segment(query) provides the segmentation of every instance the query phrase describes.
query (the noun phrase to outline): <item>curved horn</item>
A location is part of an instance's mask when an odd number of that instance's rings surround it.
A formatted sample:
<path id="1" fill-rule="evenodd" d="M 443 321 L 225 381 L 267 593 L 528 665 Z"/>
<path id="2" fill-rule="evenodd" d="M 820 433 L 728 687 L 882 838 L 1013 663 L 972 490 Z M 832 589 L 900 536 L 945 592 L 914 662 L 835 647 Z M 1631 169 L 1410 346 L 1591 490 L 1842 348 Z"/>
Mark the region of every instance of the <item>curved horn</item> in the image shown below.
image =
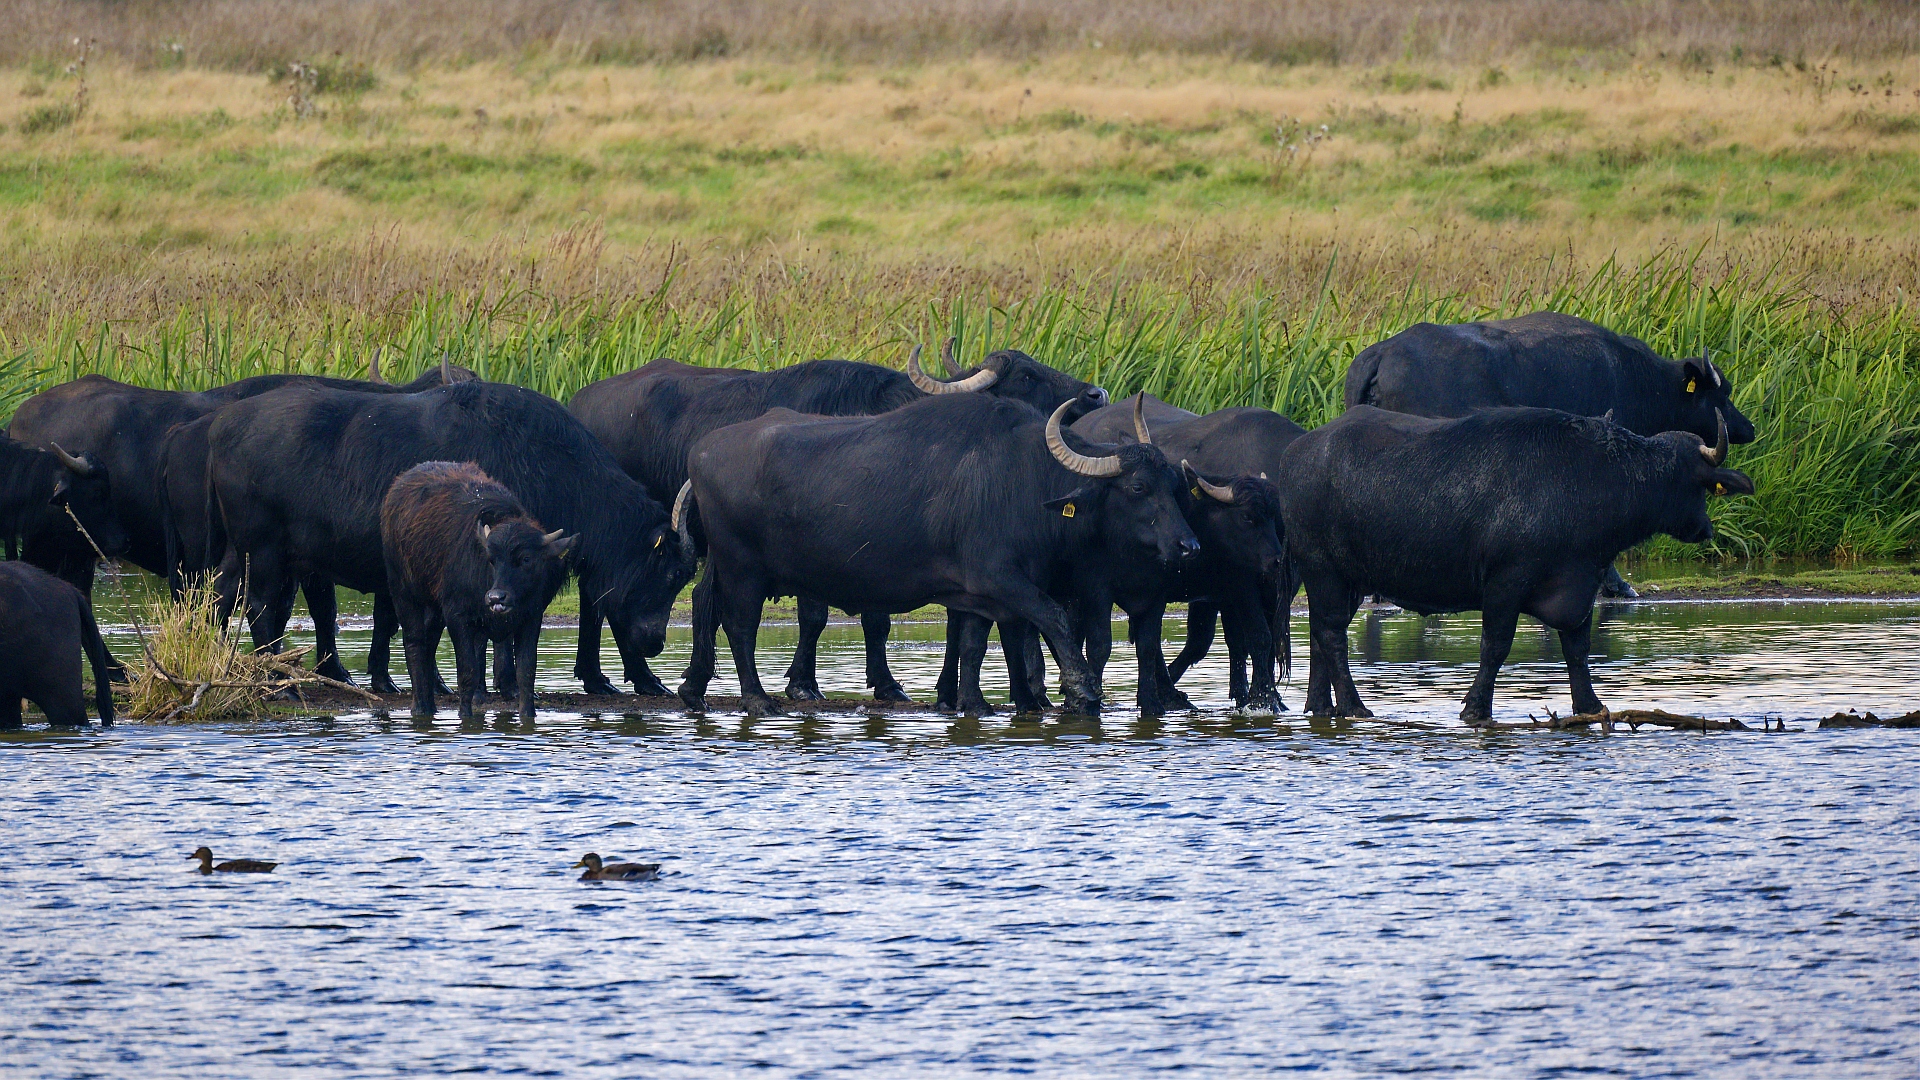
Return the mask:
<path id="1" fill-rule="evenodd" d="M 383 377 L 380 371 L 380 362 L 384 349 L 384 345 L 378 346 L 369 363 L 368 381 L 381 385 L 389 385 L 388 381 Z"/>
<path id="2" fill-rule="evenodd" d="M 957 338 L 951 336 L 943 342 L 941 357 L 949 378 L 958 378 L 962 372 L 956 361 L 954 349 L 957 343 Z"/>
<path id="3" fill-rule="evenodd" d="M 916 345 L 911 352 L 905 370 L 913 384 L 923 392 L 930 395 L 984 390 L 995 383 L 999 376 L 997 372 L 987 367 L 967 378 L 952 382 L 942 382 L 927 375 L 920 366 L 919 357 L 923 347 Z"/>
<path id="4" fill-rule="evenodd" d="M 543 534 L 542 541 L 544 545 L 550 545 L 562 538 L 565 529 L 557 529 L 552 532 L 547 534 Z"/>
<path id="5" fill-rule="evenodd" d="M 1061 404 L 1050 417 L 1045 428 L 1046 443 L 1056 460 L 1075 473 L 1091 477 L 1111 477 L 1119 475 L 1123 467 L 1117 455 L 1096 457 L 1080 454 L 1066 445 L 1060 433 L 1061 416 L 1071 406 L 1072 400 Z"/>
<path id="6" fill-rule="evenodd" d="M 1144 409 L 1145 391 L 1140 391 L 1135 397 L 1135 406 L 1133 412 L 1133 421 L 1137 443 L 1145 445 L 1151 445 L 1151 437 L 1149 429 L 1144 417 Z"/>
<path id="7" fill-rule="evenodd" d="M 93 475 L 93 468 L 84 461 L 68 453 L 57 443 L 50 443 L 51 450 L 55 453 L 63 465 L 72 472 L 82 477 L 89 477 Z"/>
<path id="8" fill-rule="evenodd" d="M 1717 432 L 1717 440 L 1715 445 L 1711 448 L 1703 444 L 1698 449 L 1708 464 L 1718 467 L 1726 460 L 1729 442 L 1726 422 L 1722 411 L 1716 408 Z"/>
<path id="9" fill-rule="evenodd" d="M 477 531 L 479 539 L 484 546 L 490 535 L 490 526 L 483 521 L 476 523 L 478 524 Z"/>
<path id="10" fill-rule="evenodd" d="M 685 511 L 691 492 L 691 479 L 684 482 L 677 495 L 671 511 L 671 526 L 674 531 L 684 535 L 686 530 L 686 518 Z"/>
<path id="11" fill-rule="evenodd" d="M 443 352 L 440 362 L 440 369 L 442 385 L 451 385 L 453 381 L 451 371 L 449 355 Z"/>
<path id="12" fill-rule="evenodd" d="M 1210 497 L 1222 503 L 1229 504 L 1234 503 L 1234 492 L 1231 484 L 1223 485 L 1212 484 L 1194 470 L 1188 461 L 1183 459 L 1181 463 L 1182 470 L 1190 477 L 1198 488 Z"/>

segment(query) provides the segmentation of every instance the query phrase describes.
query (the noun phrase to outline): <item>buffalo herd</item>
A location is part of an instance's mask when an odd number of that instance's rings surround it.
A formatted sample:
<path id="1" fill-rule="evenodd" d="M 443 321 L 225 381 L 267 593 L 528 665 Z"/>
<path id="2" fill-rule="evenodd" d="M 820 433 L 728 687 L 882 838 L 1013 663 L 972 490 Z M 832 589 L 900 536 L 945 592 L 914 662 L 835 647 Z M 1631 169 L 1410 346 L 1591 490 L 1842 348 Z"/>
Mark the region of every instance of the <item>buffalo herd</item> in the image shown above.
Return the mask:
<path id="1" fill-rule="evenodd" d="M 433 660 L 443 628 L 453 636 L 461 717 L 471 717 L 492 640 L 494 688 L 532 713 L 534 648 L 546 605 L 569 576 L 578 583 L 581 613 L 575 672 L 589 695 L 618 693 L 600 666 L 600 632 L 610 628 L 627 680 L 640 695 L 672 694 L 653 670 L 674 601 L 692 579 L 692 656 L 676 693 L 688 708 L 702 709 L 724 629 L 747 713 L 780 711 L 758 674 L 755 639 L 766 599 L 794 596 L 801 628 L 783 695 L 817 700 L 816 645 L 833 606 L 860 617 L 873 696 L 907 701 L 886 660 L 891 616 L 936 604 L 948 609 L 947 652 L 935 699 L 949 710 L 989 713 L 979 677 L 996 624 L 1016 710 L 1050 709 L 1047 653 L 1066 712 L 1098 714 L 1115 606 L 1127 615 L 1143 714 L 1191 707 L 1177 685 L 1224 629 L 1232 700 L 1249 711 L 1277 711 L 1290 657 L 1289 604 L 1304 586 L 1310 631 L 1306 710 L 1317 716 L 1368 716 L 1347 666 L 1347 625 L 1369 595 L 1420 613 L 1482 612 L 1481 662 L 1461 714 L 1469 725 L 1490 722 L 1495 680 L 1523 612 L 1560 633 L 1576 713 L 1601 712 L 1587 666 L 1595 598 L 1631 591 L 1612 568 L 1619 554 L 1661 533 L 1689 543 L 1710 540 L 1709 496 L 1753 493 L 1752 481 L 1725 465 L 1730 445 L 1755 438 L 1725 373 L 1707 357 L 1670 361 L 1639 341 L 1569 315 L 1540 313 L 1510 320 L 1412 327 L 1359 353 L 1347 373 L 1344 414 L 1311 432 L 1269 409 L 1236 406 L 1199 416 L 1141 392 L 1123 401 L 1013 349 L 965 365 L 944 345 L 945 378 L 927 373 L 915 346 L 904 369 L 827 359 L 761 372 L 657 361 L 584 387 L 565 406 L 526 388 L 484 381 L 445 360 L 404 387 L 369 380 L 264 375 L 205 392 L 154 391 L 91 375 L 27 399 L 0 445 L 0 726 L 18 726 L 23 696 L 58 724 L 84 723 L 79 658 L 92 661 L 101 718 L 111 719 L 110 680 L 125 676 L 103 647 L 88 600 L 98 558 L 122 558 L 173 583 L 211 576 L 223 613 L 243 610 L 257 649 L 278 650 L 299 591 L 316 623 L 316 672 L 346 681 L 335 643 L 336 585 L 374 594 L 375 629 L 366 675 L 373 690 L 392 693 L 390 638 L 401 632 L 416 714 L 431 715 L 443 683 Z M 1160 643 L 1167 604 L 1187 604 L 1186 642 L 1170 662 Z"/>

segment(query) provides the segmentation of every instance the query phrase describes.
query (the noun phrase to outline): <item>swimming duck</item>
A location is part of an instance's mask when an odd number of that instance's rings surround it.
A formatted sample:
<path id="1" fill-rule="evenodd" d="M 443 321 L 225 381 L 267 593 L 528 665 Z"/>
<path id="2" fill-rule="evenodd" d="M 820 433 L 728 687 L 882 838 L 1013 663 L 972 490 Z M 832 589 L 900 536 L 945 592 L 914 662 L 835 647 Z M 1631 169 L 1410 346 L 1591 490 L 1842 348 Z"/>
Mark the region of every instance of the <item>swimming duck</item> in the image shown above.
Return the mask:
<path id="1" fill-rule="evenodd" d="M 188 858 L 199 860 L 198 872 L 204 874 L 221 872 L 263 873 L 270 872 L 277 866 L 276 862 L 248 859 L 237 859 L 214 864 L 211 849 L 202 845 Z"/>
<path id="2" fill-rule="evenodd" d="M 605 864 L 597 853 L 587 853 L 573 866 L 586 868 L 579 880 L 586 881 L 621 881 L 652 880 L 659 876 L 660 864 L 619 863 Z"/>

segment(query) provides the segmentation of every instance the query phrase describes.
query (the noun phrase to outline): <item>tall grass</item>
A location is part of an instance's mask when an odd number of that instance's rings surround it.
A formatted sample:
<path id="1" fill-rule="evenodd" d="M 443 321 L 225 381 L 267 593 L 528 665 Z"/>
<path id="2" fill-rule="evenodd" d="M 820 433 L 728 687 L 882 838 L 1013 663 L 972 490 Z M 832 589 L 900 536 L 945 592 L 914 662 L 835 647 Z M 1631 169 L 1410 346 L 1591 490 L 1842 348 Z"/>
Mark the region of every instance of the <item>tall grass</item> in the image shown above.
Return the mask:
<path id="1" fill-rule="evenodd" d="M 343 309 L 294 327 L 273 320 L 187 311 L 132 338 L 105 324 L 56 321 L 42 335 L 0 348 L 0 415 L 32 392 L 92 372 L 151 386 L 196 389 L 255 374 L 286 371 L 360 376 L 375 348 L 386 348 L 385 371 L 403 377 L 449 356 L 492 379 L 522 384 L 563 400 L 582 386 L 666 355 L 694 363 L 764 369 L 831 354 L 898 365 L 912 342 L 958 336 L 963 357 L 1012 346 L 1125 395 L 1141 388 L 1196 412 L 1249 403 L 1275 409 L 1311 428 L 1340 412 L 1345 369 L 1360 349 L 1416 322 L 1503 317 L 1546 308 L 1565 311 L 1644 339 L 1666 356 L 1712 354 L 1736 383 L 1736 402 L 1759 427 L 1759 442 L 1735 450 L 1734 463 L 1754 476 L 1760 495 L 1715 502 L 1719 540 L 1702 550 L 1656 541 L 1659 555 L 1897 557 L 1920 550 L 1920 321 L 1904 302 L 1839 310 L 1763 273 L 1703 274 L 1697 260 L 1675 252 L 1634 267 L 1611 262 L 1588 274 L 1548 276 L 1477 302 L 1386 277 L 1341 272 L 1337 250 L 1310 287 L 1250 280 L 1222 292 L 1149 280 L 1043 283 L 1017 296 L 903 290 L 897 282 L 855 277 L 824 286 L 800 278 L 783 290 L 764 283 L 677 299 L 669 281 L 650 294 L 553 302 L 520 296 L 429 295 L 380 318 Z"/>

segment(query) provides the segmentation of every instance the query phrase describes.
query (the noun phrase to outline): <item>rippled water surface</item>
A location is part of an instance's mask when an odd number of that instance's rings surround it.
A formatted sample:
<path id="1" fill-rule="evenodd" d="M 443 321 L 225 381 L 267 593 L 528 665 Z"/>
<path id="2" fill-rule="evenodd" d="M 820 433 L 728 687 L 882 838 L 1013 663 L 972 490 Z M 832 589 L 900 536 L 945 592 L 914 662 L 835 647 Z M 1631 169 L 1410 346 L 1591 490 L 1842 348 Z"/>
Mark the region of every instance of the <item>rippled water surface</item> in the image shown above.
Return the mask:
<path id="1" fill-rule="evenodd" d="M 1664 604 L 1612 610 L 1596 639 L 1595 684 L 1609 705 L 1788 720 L 1785 734 L 1466 732 L 1453 720 L 1475 663 L 1477 620 L 1398 617 L 1355 621 L 1356 680 L 1380 722 L 1342 725 L 1230 717 L 1218 659 L 1184 681 L 1202 711 L 1150 723 L 1116 705 L 1101 725 L 850 714 L 763 719 L 617 711 L 427 725 L 360 714 L 223 728 L 133 726 L 54 736 L 36 729 L 0 742 L 0 788 L 6 807 L 0 1073 L 58 1076 L 390 1075 L 457 1071 L 576 1076 L 1038 1073 L 1065 1076 L 1306 1071 L 1329 1076 L 1915 1076 L 1920 1068 L 1920 730 L 1815 731 L 1806 720 L 1851 707 L 1884 715 L 1920 708 L 1920 604 Z M 1495 706 L 1501 720 L 1567 707 L 1556 641 L 1523 627 Z M 892 658 L 903 683 L 924 700 L 938 671 L 938 627 L 901 627 Z M 653 883 L 580 884 L 568 866 L 584 851 L 666 863 Z M 822 659 L 829 693 L 861 688 L 858 628 L 833 627 Z M 222 856 L 280 859 L 272 875 L 199 877 L 185 854 L 204 842 Z M 549 631 L 541 686 L 566 689 L 571 634 Z M 771 685 L 785 665 L 789 631 L 765 635 L 761 666 Z M 1130 655 L 1110 667 L 1110 697 L 1131 701 Z M 658 667 L 676 673 L 685 655 L 681 635 Z"/>

